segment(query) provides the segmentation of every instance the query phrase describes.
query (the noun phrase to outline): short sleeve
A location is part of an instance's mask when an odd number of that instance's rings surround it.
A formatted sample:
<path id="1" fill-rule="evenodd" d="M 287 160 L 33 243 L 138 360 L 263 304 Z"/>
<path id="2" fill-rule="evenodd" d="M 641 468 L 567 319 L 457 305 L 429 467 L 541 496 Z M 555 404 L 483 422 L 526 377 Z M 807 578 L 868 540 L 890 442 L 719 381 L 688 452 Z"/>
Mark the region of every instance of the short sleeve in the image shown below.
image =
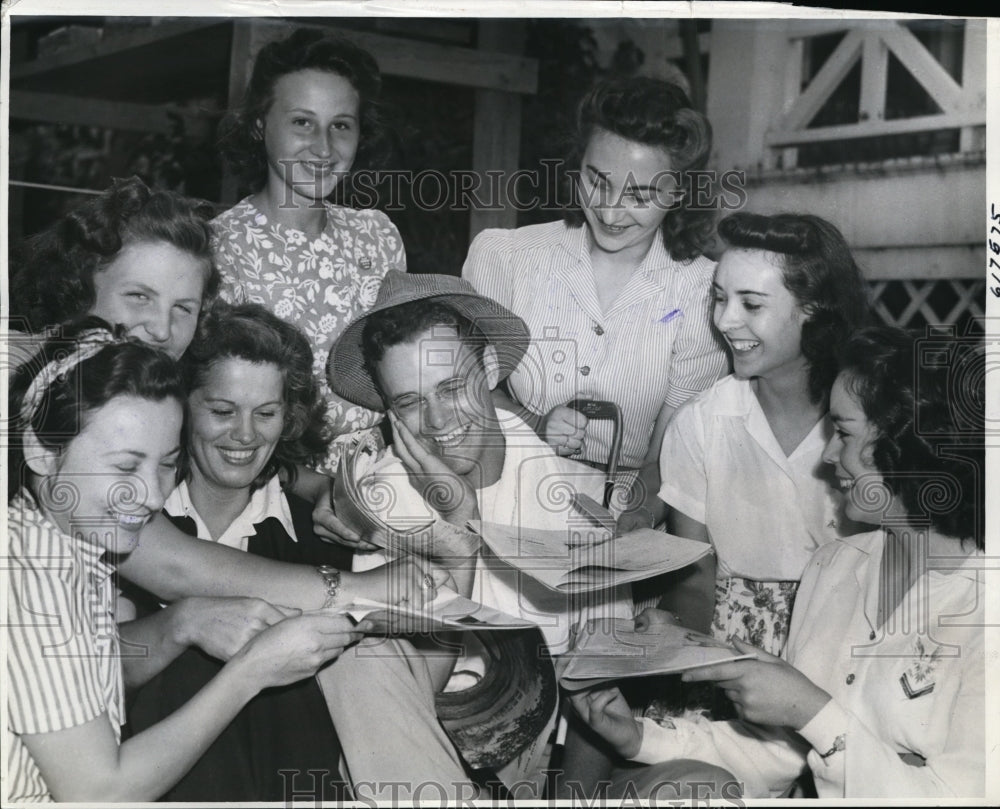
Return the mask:
<path id="1" fill-rule="evenodd" d="M 660 463 L 661 487 L 658 496 L 664 503 L 701 523 L 706 523 L 707 475 L 705 460 L 705 397 L 699 396 L 679 409 L 666 429 L 660 451 Z"/>
<path id="2" fill-rule="evenodd" d="M 384 212 L 372 209 L 371 213 L 375 223 L 375 237 L 377 241 L 382 265 L 387 270 L 391 269 L 403 272 L 407 272 L 407 263 L 405 250 L 402 238 L 396 226 Z"/>
<path id="3" fill-rule="evenodd" d="M 673 345 L 670 372 L 669 386 L 665 398 L 665 404 L 677 408 L 696 394 L 708 388 L 726 372 L 728 364 L 727 355 L 713 327 L 712 312 L 711 282 L 715 264 L 702 258 L 693 266 L 689 267 L 689 290 L 682 304 L 683 317 L 680 330 Z"/>
<path id="4" fill-rule="evenodd" d="M 462 277 L 470 283 L 481 295 L 491 298 L 504 305 L 510 307 L 513 295 L 513 282 L 511 264 L 512 247 L 511 242 L 512 231 L 501 229 L 488 229 L 483 231 L 474 238 L 462 270 Z"/>
<path id="5" fill-rule="evenodd" d="M 46 733 L 77 726 L 92 720 L 108 710 L 101 687 L 100 654 L 83 594 L 76 591 L 71 558 L 37 561 L 15 558 L 9 571 L 8 660 L 8 704 L 10 729 L 19 734 Z"/>
<path id="6" fill-rule="evenodd" d="M 222 300 L 232 303 L 242 303 L 246 301 L 245 292 L 241 279 L 240 264 L 245 261 L 253 261 L 257 253 L 254 247 L 254 239 L 248 235 L 252 232 L 247 230 L 247 236 L 241 233 L 240 221 L 232 208 L 211 221 L 212 247 L 215 263 L 220 276 L 219 296 Z"/>

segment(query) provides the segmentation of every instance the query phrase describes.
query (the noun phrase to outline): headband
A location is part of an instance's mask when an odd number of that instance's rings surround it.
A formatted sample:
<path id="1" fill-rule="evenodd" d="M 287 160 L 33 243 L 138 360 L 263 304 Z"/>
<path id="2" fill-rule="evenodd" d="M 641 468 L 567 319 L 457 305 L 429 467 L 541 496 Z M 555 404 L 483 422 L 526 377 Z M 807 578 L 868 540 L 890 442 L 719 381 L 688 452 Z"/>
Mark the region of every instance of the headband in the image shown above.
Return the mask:
<path id="1" fill-rule="evenodd" d="M 93 356 L 108 345 L 125 342 L 106 329 L 99 328 L 84 331 L 77 338 L 73 349 L 46 364 L 34 378 L 26 391 L 20 412 L 25 431 L 32 431 L 31 422 L 39 409 L 45 394 L 54 381 L 64 376 L 79 364 Z"/>

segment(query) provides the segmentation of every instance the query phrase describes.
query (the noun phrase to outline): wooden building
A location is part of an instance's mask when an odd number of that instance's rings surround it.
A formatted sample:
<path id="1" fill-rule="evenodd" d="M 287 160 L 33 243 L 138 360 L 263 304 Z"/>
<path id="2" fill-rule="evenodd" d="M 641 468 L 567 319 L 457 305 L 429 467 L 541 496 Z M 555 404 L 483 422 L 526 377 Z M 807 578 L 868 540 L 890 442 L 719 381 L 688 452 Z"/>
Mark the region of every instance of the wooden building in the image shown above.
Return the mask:
<path id="1" fill-rule="evenodd" d="M 884 320 L 903 326 L 967 323 L 984 315 L 985 211 L 986 32 L 985 21 L 733 20 L 588 20 L 605 63 L 625 41 L 642 54 L 642 72 L 670 76 L 685 72 L 693 97 L 704 106 L 715 132 L 712 168 L 742 171 L 749 209 L 762 212 L 807 211 L 830 219 L 842 229 L 872 282 L 875 301 Z M 527 21 L 494 19 L 271 20 L 107 18 L 99 37 L 28 58 L 16 21 L 12 30 L 10 120 L 73 124 L 145 132 L 169 132 L 180 118 L 190 132 L 215 125 L 223 108 L 239 98 L 255 53 L 262 44 L 303 22 L 337 28 L 376 54 L 385 76 L 468 89 L 471 100 L 471 169 L 513 172 L 519 167 L 522 100 L 538 87 L 538 62 L 523 55 Z M 516 226 L 515 208 L 469 212 L 466 237 L 488 226 Z M 16 136 L 12 140 L 11 179 L 29 180 L 18 165 Z M 235 185 L 226 179 L 219 195 L 222 204 L 235 201 Z M 18 189 L 11 194 L 12 239 L 17 237 Z"/>

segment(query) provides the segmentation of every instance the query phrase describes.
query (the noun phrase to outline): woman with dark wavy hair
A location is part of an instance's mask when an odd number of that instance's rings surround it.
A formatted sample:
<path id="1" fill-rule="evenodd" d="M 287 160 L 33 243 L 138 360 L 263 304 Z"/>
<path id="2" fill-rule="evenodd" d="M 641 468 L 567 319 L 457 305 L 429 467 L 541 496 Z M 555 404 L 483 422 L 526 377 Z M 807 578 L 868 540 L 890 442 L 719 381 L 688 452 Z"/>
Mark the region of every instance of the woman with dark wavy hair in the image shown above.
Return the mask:
<path id="1" fill-rule="evenodd" d="M 147 540 L 145 533 L 174 484 L 181 445 L 184 391 L 182 376 L 174 359 L 92 316 L 64 328 L 60 337 L 47 340 L 35 357 L 12 372 L 9 396 L 10 426 L 7 576 L 10 616 L 5 625 L 7 719 L 2 730 L 6 762 L 4 793 L 10 803 L 61 801 L 96 803 L 152 801 L 169 791 L 248 703 L 256 706 L 258 693 L 285 693 L 283 686 L 309 678 L 363 634 L 365 627 L 331 611 L 298 616 L 250 599 L 239 599 L 229 621 L 233 641 L 225 664 L 219 663 L 189 693 L 142 728 L 123 739 L 127 699 L 122 687 L 139 669 L 151 665 L 154 642 L 144 648 L 132 645 L 126 627 L 120 635 L 116 622 L 117 566 Z M 316 716 L 299 731 L 308 738 L 316 732 Z"/>
<path id="2" fill-rule="evenodd" d="M 841 233 L 830 223 L 812 215 L 737 213 L 722 220 L 718 230 L 728 243 L 714 276 L 714 323 L 730 349 L 734 371 L 680 410 L 667 429 L 660 452 L 661 489 L 650 507 L 658 521 L 666 505 L 668 531 L 714 544 L 715 556 L 668 591 L 665 605 L 686 625 L 715 633 L 722 638 L 740 637 L 777 654 L 783 649 L 798 580 L 813 549 L 851 530 L 838 513 L 839 501 L 819 457 L 832 429 L 827 413 L 830 387 L 837 372 L 835 350 L 871 317 L 866 284 Z"/>
<path id="3" fill-rule="evenodd" d="M 733 701 L 739 720 L 709 722 L 702 717 L 636 721 L 615 688 L 594 691 L 572 699 L 581 714 L 622 756 L 647 763 L 693 758 L 726 768 L 747 798 L 781 797 L 806 767 L 812 772 L 819 798 L 974 799 L 985 796 L 985 781 L 984 514 L 984 346 L 954 341 L 934 346 L 935 361 L 905 332 L 884 327 L 861 330 L 845 345 L 829 399 L 833 430 L 823 453 L 846 494 L 846 511 L 853 519 L 881 527 L 822 545 L 805 565 L 787 646 L 780 658 L 734 637 L 734 648 L 757 659 L 725 662 L 687 672 L 683 680 L 716 682 Z M 667 776 L 668 762 L 646 770 L 653 780 Z"/>
<path id="4" fill-rule="evenodd" d="M 166 190 L 150 190 L 138 177 L 115 180 L 110 188 L 71 211 L 46 230 L 27 240 L 21 261 L 16 261 L 11 283 L 11 314 L 24 319 L 26 329 L 35 334 L 89 314 L 126 327 L 130 334 L 179 358 L 193 337 L 201 308 L 214 297 L 220 282 L 212 258 L 209 205 Z"/>
<path id="5" fill-rule="evenodd" d="M 312 462 L 323 455 L 329 442 L 323 418 L 324 410 L 312 369 L 312 353 L 304 334 L 256 304 L 230 306 L 220 302 L 207 313 L 181 365 L 188 384 L 186 443 L 188 472 L 164 504 L 164 512 L 176 526 L 193 536 L 279 561 L 350 569 L 350 553 L 343 547 L 318 541 L 311 528 L 311 506 L 283 488 L 277 472 L 294 477 L 296 465 Z M 290 787 L 279 770 L 335 769 L 341 751 L 324 699 L 313 678 L 268 691 L 249 704 L 165 798 L 172 801 L 209 801 L 285 800 Z M 123 627 L 123 636 L 132 643 L 143 643 L 157 625 L 171 628 L 153 637 L 188 638 L 190 643 L 148 644 L 147 671 L 162 670 L 136 692 L 128 717 L 135 732 L 153 725 L 181 706 L 219 671 L 257 621 L 269 624 L 283 617 L 283 609 L 255 599 L 205 598 L 183 599 L 149 617 Z M 222 626 L 231 626 L 232 649 L 219 641 Z M 130 672 L 134 683 L 144 679 L 138 666 Z M 338 796 L 336 778 L 325 795 Z"/>
<path id="6" fill-rule="evenodd" d="M 380 72 L 372 55 L 348 41 L 317 29 L 303 28 L 266 45 L 258 53 L 242 105 L 226 118 L 221 133 L 221 152 L 252 193 L 213 221 L 215 254 L 223 279 L 223 297 L 232 301 L 258 303 L 304 331 L 315 350 L 314 370 L 327 408 L 325 413 L 335 439 L 318 465 L 323 472 L 334 472 L 341 448 L 353 432 L 373 427 L 380 417 L 373 412 L 344 401 L 330 390 L 324 373 L 329 347 L 346 326 L 373 304 L 381 280 L 389 269 L 407 269 L 401 236 L 385 214 L 373 209 L 359 210 L 332 203 L 329 198 L 349 181 L 352 169 L 377 166 L 386 144 L 379 113 Z"/>
<path id="7" fill-rule="evenodd" d="M 529 323 L 534 345 L 508 384 L 515 404 L 501 396 L 498 405 L 517 412 L 559 453 L 597 465 L 607 463 L 611 439 L 609 423 L 588 420 L 566 404 L 577 398 L 614 400 L 623 412 L 622 468 L 639 469 L 651 444 L 658 445 L 670 413 L 692 395 L 712 384 L 725 370 L 725 355 L 710 326 L 709 291 L 714 263 L 701 255 L 712 229 L 712 212 L 694 210 L 688 171 L 705 168 L 711 146 L 711 126 L 678 86 L 648 77 L 606 79 L 590 90 L 578 107 L 574 148 L 566 164 L 574 178 L 575 205 L 561 221 L 509 230 L 487 230 L 475 237 L 462 273 L 482 294 L 497 300 Z"/>

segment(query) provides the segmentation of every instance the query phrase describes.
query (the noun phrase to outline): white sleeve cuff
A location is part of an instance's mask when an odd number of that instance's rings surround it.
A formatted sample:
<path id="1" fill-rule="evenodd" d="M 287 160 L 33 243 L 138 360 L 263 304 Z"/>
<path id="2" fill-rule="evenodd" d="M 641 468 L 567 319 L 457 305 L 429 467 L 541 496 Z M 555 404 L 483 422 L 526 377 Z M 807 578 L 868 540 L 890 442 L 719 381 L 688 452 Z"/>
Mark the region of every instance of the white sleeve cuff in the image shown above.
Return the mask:
<path id="1" fill-rule="evenodd" d="M 677 757 L 681 747 L 677 729 L 662 726 L 650 718 L 643 717 L 637 720 L 641 723 L 643 731 L 642 739 L 639 751 L 631 760 L 645 764 L 654 764 Z"/>
<path id="2" fill-rule="evenodd" d="M 824 756 L 835 747 L 838 737 L 845 737 L 850 723 L 850 716 L 834 699 L 830 699 L 824 706 L 798 733 L 807 740 L 820 757 Z"/>

